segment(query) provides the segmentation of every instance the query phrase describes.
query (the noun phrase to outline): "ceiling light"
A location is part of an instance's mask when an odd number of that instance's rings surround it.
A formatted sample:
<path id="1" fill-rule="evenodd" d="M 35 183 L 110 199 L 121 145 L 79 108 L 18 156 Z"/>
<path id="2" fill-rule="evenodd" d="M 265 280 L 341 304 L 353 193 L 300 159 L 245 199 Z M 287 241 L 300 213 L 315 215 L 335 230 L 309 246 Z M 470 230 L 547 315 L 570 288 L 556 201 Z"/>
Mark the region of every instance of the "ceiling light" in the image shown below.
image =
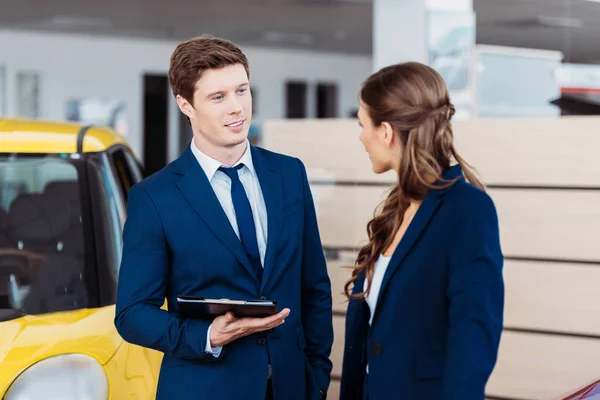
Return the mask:
<path id="1" fill-rule="evenodd" d="M 314 42 L 314 36 L 310 34 L 306 33 L 293 33 L 274 31 L 268 31 L 263 34 L 263 38 L 265 41 L 272 42 L 290 43 L 309 44 Z"/>
<path id="2" fill-rule="evenodd" d="M 583 28 L 583 22 L 579 19 L 563 17 L 539 16 L 538 20 L 541 25 L 556 27 L 573 28 Z"/>
<path id="3" fill-rule="evenodd" d="M 71 26 L 94 27 L 111 27 L 112 23 L 110 19 L 106 18 L 91 17 L 69 16 L 57 16 L 48 21 L 54 25 Z"/>
<path id="4" fill-rule="evenodd" d="M 328 5 L 353 4 L 372 4 L 374 0 L 296 0 L 301 3 Z"/>

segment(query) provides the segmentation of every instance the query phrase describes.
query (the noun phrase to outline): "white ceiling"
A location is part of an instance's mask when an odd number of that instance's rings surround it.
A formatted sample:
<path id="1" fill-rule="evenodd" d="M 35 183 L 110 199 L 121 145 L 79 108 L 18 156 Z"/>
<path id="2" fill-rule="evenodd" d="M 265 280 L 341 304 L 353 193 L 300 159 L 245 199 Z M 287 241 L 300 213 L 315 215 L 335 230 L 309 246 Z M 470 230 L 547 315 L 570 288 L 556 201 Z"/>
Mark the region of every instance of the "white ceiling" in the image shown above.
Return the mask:
<path id="1" fill-rule="evenodd" d="M 28 29 L 179 40 L 205 32 L 225 37 L 246 45 L 293 48 L 361 54 L 370 54 L 372 50 L 372 0 L 103 0 L 99 1 L 73 0 L 0 0 L 0 28 L 15 29 Z M 587 0 L 473 0 L 477 19 L 477 43 L 560 50 L 565 54 L 565 62 L 600 62 L 600 3 Z"/>

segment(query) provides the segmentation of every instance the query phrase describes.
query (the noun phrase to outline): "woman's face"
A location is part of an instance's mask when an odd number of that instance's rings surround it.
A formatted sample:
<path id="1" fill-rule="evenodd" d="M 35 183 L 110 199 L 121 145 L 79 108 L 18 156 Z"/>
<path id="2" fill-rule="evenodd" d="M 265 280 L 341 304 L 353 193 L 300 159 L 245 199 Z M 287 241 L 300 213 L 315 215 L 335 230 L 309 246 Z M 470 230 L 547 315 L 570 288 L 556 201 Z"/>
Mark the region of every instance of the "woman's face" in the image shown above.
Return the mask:
<path id="1" fill-rule="evenodd" d="M 399 158 L 398 137 L 394 138 L 394 133 L 389 124 L 384 122 L 379 126 L 374 126 L 373 122 L 369 115 L 367 110 L 361 101 L 358 113 L 359 123 L 362 129 L 360 135 L 360 139 L 372 163 L 372 171 L 378 174 L 386 172 L 395 167 L 396 161 L 399 165 Z"/>

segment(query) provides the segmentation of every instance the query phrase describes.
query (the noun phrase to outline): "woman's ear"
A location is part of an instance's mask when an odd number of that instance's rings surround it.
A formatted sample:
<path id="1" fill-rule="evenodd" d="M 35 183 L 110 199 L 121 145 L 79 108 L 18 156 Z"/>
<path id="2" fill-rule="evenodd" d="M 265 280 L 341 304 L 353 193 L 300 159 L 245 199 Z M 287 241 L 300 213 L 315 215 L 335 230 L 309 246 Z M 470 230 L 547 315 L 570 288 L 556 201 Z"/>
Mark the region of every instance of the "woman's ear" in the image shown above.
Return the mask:
<path id="1" fill-rule="evenodd" d="M 387 146 L 391 146 L 393 144 L 394 140 L 395 133 L 390 123 L 386 122 L 382 122 L 381 126 L 382 132 L 381 131 L 382 139 Z"/>

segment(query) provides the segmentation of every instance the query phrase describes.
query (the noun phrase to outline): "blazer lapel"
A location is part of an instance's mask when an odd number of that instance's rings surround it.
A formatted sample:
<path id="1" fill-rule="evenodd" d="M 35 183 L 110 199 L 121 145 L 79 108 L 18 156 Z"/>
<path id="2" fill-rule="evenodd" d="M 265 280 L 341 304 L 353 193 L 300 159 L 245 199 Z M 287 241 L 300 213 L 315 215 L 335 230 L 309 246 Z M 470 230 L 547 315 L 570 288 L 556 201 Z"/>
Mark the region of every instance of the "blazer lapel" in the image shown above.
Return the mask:
<path id="1" fill-rule="evenodd" d="M 231 225 L 206 175 L 195 158 L 189 146 L 176 162 L 176 172 L 182 176 L 177 185 L 185 197 L 196 212 L 205 222 L 209 228 L 229 249 L 254 278 L 258 283 L 258 278 L 255 273 L 242 245 Z"/>
<path id="2" fill-rule="evenodd" d="M 440 199 L 436 196 L 427 195 L 418 210 L 399 243 L 392 256 L 383 278 L 376 304 L 380 304 L 383 294 L 393 274 L 401 265 L 406 257 L 409 253 L 435 213 L 440 203 Z M 378 314 L 376 312 L 372 324 L 374 324 Z"/>
<path id="3" fill-rule="evenodd" d="M 377 301 L 377 305 L 381 300 L 384 292 L 393 274 L 401 265 L 417 241 L 424 231 L 440 205 L 443 197 L 454 185 L 453 184 L 443 189 L 430 190 L 426 196 L 397 247 L 394 252 L 384 275 Z M 462 171 L 458 165 L 448 168 L 448 170 L 442 175 L 443 180 L 464 179 L 462 176 Z M 441 180 L 435 184 L 442 184 L 445 183 Z M 373 319 L 373 325 L 377 316 L 377 312 Z"/>
<path id="4" fill-rule="evenodd" d="M 261 291 L 264 289 L 275 267 L 275 257 L 277 245 L 277 239 L 282 226 L 283 208 L 283 176 L 280 168 L 271 161 L 256 148 L 252 145 L 251 150 L 252 158 L 264 198 L 267 211 L 267 229 L 268 235 L 263 275 L 261 285 Z"/>

